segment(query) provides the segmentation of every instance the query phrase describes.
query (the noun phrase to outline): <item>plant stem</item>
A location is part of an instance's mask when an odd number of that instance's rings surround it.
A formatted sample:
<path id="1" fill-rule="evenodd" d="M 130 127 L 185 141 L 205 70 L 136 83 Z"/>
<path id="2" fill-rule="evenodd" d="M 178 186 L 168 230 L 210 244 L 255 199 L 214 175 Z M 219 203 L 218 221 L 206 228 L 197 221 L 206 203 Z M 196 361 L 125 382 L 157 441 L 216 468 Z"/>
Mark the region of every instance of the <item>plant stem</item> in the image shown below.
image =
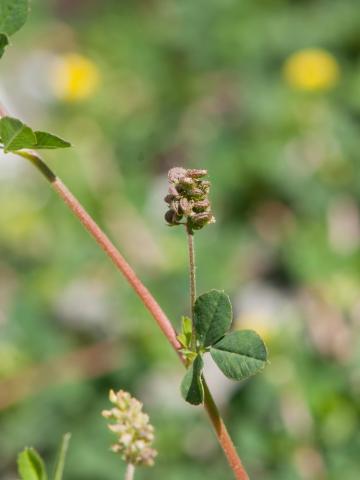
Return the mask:
<path id="1" fill-rule="evenodd" d="M 83 225 L 122 273 L 133 288 L 152 315 L 156 320 L 159 326 L 175 350 L 179 349 L 180 345 L 176 337 L 176 334 L 169 320 L 159 305 L 147 289 L 138 278 L 133 270 L 108 237 L 101 229 L 59 178 L 53 173 L 38 155 L 37 153 L 28 151 L 18 151 L 19 155 L 29 160 L 45 177 L 50 182 L 52 187 Z"/>
<path id="2" fill-rule="evenodd" d="M 234 472 L 236 478 L 243 480 L 248 479 L 248 476 L 238 456 L 232 441 L 229 435 L 213 398 L 210 392 L 204 377 L 202 375 L 202 379 L 204 388 L 204 406 L 213 424 L 217 436 L 220 443 L 223 447 L 226 456 L 231 467 Z M 195 254 L 194 235 L 192 231 L 186 226 L 188 242 L 190 281 L 190 292 L 192 319 L 193 321 L 193 312 L 196 299 L 196 265 Z M 196 343 L 195 330 L 193 325 L 192 334 L 192 347 L 194 348 Z"/>
<path id="3" fill-rule="evenodd" d="M 29 160 L 42 174 L 50 183 L 52 187 L 102 249 L 110 258 L 115 265 L 121 272 L 137 294 L 145 306 L 151 314 L 183 363 L 184 359 L 178 350 L 182 347 L 176 337 L 176 333 L 170 321 L 155 299 L 137 276 L 137 275 L 104 232 L 100 228 L 79 202 L 63 183 L 50 169 L 43 161 L 36 152 L 30 151 L 19 151 L 17 154 Z M 213 425 L 220 444 L 227 458 L 229 464 L 237 480 L 248 480 L 249 478 L 244 469 L 230 437 L 224 424 L 209 390 L 204 380 L 205 398 L 205 408 Z"/>
<path id="4" fill-rule="evenodd" d="M 133 464 L 129 463 L 127 466 L 125 476 L 125 480 L 132 480 L 134 479 L 135 467 Z"/>
<path id="5" fill-rule="evenodd" d="M 194 324 L 194 307 L 196 299 L 196 269 L 195 256 L 194 235 L 190 230 L 188 225 L 186 225 L 187 236 L 188 242 L 189 264 L 189 275 L 190 283 L 189 281 L 190 289 L 190 299 L 192 326 L 191 344 L 192 350 L 196 350 L 196 338 Z"/>
<path id="6" fill-rule="evenodd" d="M 221 417 L 217 407 L 206 382 L 204 377 L 202 377 L 204 389 L 204 405 L 208 415 L 212 423 L 219 442 L 225 454 L 229 464 L 237 480 L 249 480 L 249 477 L 243 465 L 225 425 Z"/>

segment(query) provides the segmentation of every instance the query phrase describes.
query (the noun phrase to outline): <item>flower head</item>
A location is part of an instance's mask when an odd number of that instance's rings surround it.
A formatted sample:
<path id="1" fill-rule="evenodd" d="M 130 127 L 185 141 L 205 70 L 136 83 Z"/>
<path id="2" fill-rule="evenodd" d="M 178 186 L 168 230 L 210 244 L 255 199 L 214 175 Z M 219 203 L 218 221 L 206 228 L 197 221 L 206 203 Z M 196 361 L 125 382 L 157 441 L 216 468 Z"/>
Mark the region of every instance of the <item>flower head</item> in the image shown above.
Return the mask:
<path id="1" fill-rule="evenodd" d="M 168 174 L 168 179 L 170 184 L 167 196 L 164 199 L 169 208 L 165 215 L 165 219 L 168 224 L 172 226 L 181 224 L 185 217 L 189 231 L 198 230 L 202 228 L 207 224 L 215 222 L 215 218 L 212 213 L 210 203 L 208 196 L 210 188 L 210 182 L 201 178 L 207 175 L 207 170 L 201 169 L 185 169 L 181 167 L 173 167 Z"/>
<path id="2" fill-rule="evenodd" d="M 71 53 L 61 57 L 56 64 L 51 74 L 52 84 L 56 96 L 62 100 L 70 102 L 75 102 L 85 100 L 94 94 L 99 84 L 100 78 L 100 74 L 97 65 L 89 59 L 76 53 Z"/>
<path id="3" fill-rule="evenodd" d="M 141 465 L 150 466 L 154 465 L 154 459 L 157 455 L 157 451 L 151 447 L 154 437 L 154 428 L 149 422 L 149 416 L 142 411 L 142 403 L 133 397 L 127 392 L 121 390 L 116 393 L 111 389 L 109 396 L 110 401 L 115 406 L 111 409 L 102 411 L 102 415 L 113 422 L 107 426 L 110 430 L 116 434 L 117 438 L 116 442 L 112 446 L 112 450 L 116 453 L 120 453 L 123 459 L 128 463 L 137 466 Z"/>
<path id="4" fill-rule="evenodd" d="M 300 90 L 311 91 L 316 91 L 327 90 L 334 87 L 337 83 L 340 75 L 339 67 L 335 57 L 328 52 L 322 49 L 304 49 L 292 54 L 285 62 L 283 70 L 284 76 L 287 82 L 293 87 Z"/>

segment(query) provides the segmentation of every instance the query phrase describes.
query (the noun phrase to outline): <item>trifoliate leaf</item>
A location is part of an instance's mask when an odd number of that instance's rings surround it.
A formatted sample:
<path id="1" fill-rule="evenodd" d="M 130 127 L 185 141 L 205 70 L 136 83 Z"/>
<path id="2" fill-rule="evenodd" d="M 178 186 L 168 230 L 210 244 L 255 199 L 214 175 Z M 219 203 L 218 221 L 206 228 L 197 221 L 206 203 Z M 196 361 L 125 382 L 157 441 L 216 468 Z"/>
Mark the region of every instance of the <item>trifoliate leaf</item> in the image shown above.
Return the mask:
<path id="1" fill-rule="evenodd" d="M 202 347 L 211 345 L 218 340 L 229 330 L 232 320 L 232 309 L 229 297 L 224 292 L 215 290 L 212 290 L 200 296 L 196 300 L 194 308 L 194 327 L 197 335 L 197 339 Z"/>
<path id="2" fill-rule="evenodd" d="M 4 152 L 15 151 L 24 148 L 33 148 L 36 143 L 36 137 L 34 133 L 31 128 L 26 125 L 19 120 L 15 118 L 6 116 L 0 119 L 0 137 L 4 146 Z"/>
<path id="3" fill-rule="evenodd" d="M 35 449 L 31 448 L 26 448 L 18 457 L 18 470 L 21 480 L 47 480 L 47 475 L 44 463 L 42 459 Z"/>
<path id="4" fill-rule="evenodd" d="M 4 32 L 8 35 L 12 35 L 22 27 L 26 21 L 28 14 L 29 7 L 28 0 L 0 0 L 0 32 Z"/>
<path id="5" fill-rule="evenodd" d="M 36 143 L 33 148 L 38 149 L 52 149 L 65 148 L 72 147 L 70 143 L 52 134 L 45 132 L 39 131 L 35 131 Z"/>
<path id="6" fill-rule="evenodd" d="M 267 359 L 267 349 L 261 337 L 255 332 L 251 330 L 243 330 L 234 332 L 224 336 L 221 340 L 214 344 L 210 350 L 211 355 L 214 360 L 226 377 L 236 380 L 241 380 L 255 374 L 266 366 Z"/>
<path id="7" fill-rule="evenodd" d="M 72 434 L 68 433 L 63 436 L 63 437 L 56 465 L 55 470 L 54 480 L 62 480 L 66 456 L 71 436 L 71 435 Z"/>
<path id="8" fill-rule="evenodd" d="M 8 38 L 6 34 L 0 33 L 0 59 L 3 55 L 6 47 L 9 43 L 9 42 Z"/>
<path id="9" fill-rule="evenodd" d="M 188 369 L 185 375 L 181 384 L 181 393 L 184 399 L 189 403 L 194 405 L 198 405 L 203 403 L 204 397 L 204 389 L 202 384 L 201 375 L 203 367 L 203 360 L 199 354 L 194 361 Z"/>

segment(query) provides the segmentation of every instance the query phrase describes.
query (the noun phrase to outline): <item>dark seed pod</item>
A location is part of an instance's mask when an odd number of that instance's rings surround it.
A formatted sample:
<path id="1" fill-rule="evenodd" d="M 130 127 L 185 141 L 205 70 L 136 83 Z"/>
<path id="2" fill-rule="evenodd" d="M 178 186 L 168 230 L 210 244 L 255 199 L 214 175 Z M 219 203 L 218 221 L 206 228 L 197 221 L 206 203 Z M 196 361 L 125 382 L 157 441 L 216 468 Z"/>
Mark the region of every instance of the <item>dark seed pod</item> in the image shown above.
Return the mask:
<path id="1" fill-rule="evenodd" d="M 167 194 L 164 198 L 164 201 L 169 204 L 175 200 L 176 199 L 176 195 L 170 194 L 171 193 Z"/>
<path id="2" fill-rule="evenodd" d="M 173 210 L 168 210 L 165 214 L 165 219 L 168 224 L 173 226 L 174 225 L 178 225 L 182 218 L 182 216 L 180 216 Z"/>

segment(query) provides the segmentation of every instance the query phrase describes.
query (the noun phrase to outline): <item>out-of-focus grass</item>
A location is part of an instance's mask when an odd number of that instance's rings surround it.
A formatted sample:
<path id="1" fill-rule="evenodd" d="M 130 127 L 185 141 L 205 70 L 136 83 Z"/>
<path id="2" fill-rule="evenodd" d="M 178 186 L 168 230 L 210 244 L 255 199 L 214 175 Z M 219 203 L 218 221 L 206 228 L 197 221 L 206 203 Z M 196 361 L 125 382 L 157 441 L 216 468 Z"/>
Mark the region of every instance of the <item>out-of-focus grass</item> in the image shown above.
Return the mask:
<path id="1" fill-rule="evenodd" d="M 176 326 L 188 308 L 186 249 L 183 231 L 164 226 L 166 170 L 175 164 L 208 169 L 213 184 L 212 197 L 217 223 L 196 236 L 199 292 L 222 287 L 233 297 L 236 328 L 253 327 L 267 337 L 271 362 L 264 373 L 244 384 L 219 383 L 210 365 L 208 374 L 238 448 L 253 478 L 280 480 L 317 478 L 355 480 L 359 470 L 359 250 L 360 235 L 359 204 L 360 11 L 356 1 L 241 1 L 73 1 L 33 2 L 30 19 L 2 60 L 1 99 L 13 113 L 38 128 L 52 129 L 75 144 L 71 151 L 48 154 L 46 158 L 115 241 L 156 296 Z M 120 478 L 123 465 L 108 449 L 111 440 L 99 412 L 106 406 L 108 388 L 126 388 L 144 402 L 157 432 L 158 459 L 155 468 L 138 472 L 138 478 L 205 479 L 232 478 L 201 410 L 182 404 L 178 390 L 182 367 L 133 293 L 78 224 L 32 168 L 8 156 L 0 159 L 0 382 L 0 404 L 10 379 L 19 383 L 30 367 L 60 362 L 64 356 L 110 338 L 120 352 L 96 378 L 90 378 L 96 358 L 76 374 L 76 365 L 57 378 L 44 378 L 44 387 L 35 382 L 17 403 L 1 411 L 0 468 L 1 478 L 13 478 L 16 453 L 26 445 L 34 445 L 50 459 L 64 431 L 74 432 L 65 477 L 72 480 Z M 68 58 L 85 60 L 88 70 L 82 64 L 66 63 Z M 75 83 L 81 94 L 65 93 Z M 291 77 L 285 72 L 291 60 Z M 315 48 L 318 56 L 308 56 Z"/>

